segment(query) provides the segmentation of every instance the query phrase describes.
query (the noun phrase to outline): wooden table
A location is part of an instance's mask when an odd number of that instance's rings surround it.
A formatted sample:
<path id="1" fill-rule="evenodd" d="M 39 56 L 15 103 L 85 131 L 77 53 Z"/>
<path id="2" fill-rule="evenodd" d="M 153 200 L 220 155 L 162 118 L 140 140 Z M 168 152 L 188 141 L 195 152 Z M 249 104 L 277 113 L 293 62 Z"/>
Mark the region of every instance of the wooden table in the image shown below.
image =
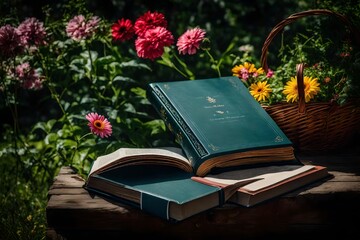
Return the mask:
<path id="1" fill-rule="evenodd" d="M 137 209 L 124 205 L 116 205 L 98 197 L 92 197 L 82 187 L 85 182 L 68 167 L 63 167 L 56 178 L 49 192 L 49 198 L 46 211 L 48 224 L 47 239 L 137 239 L 147 238 L 182 239 L 226 239 L 232 237 L 239 239 L 292 239 L 296 238 L 311 239 L 320 236 L 342 239 L 360 239 L 360 150 L 353 150 L 341 153 L 324 155 L 299 155 L 300 160 L 306 163 L 312 163 L 327 166 L 333 178 L 318 182 L 251 208 L 229 205 L 209 210 L 178 223 L 171 223 L 149 215 Z"/>

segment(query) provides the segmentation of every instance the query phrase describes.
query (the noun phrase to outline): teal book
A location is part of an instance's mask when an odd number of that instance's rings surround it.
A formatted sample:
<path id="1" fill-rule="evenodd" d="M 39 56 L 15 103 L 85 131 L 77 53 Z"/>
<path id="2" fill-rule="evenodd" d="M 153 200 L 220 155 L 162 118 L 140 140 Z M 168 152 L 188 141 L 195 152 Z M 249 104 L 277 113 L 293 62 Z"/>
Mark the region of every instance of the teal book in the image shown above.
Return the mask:
<path id="1" fill-rule="evenodd" d="M 243 83 L 236 77 L 227 77 L 193 80 L 158 82 L 149 84 L 147 91 L 148 99 L 164 121 L 169 130 L 173 133 L 177 142 L 181 146 L 193 169 L 194 174 L 201 177 L 215 169 L 257 164 L 290 161 L 295 159 L 293 146 L 291 142 L 273 120 L 249 92 Z"/>
<path id="2" fill-rule="evenodd" d="M 212 186 L 197 182 L 191 179 L 193 175 L 191 168 L 186 166 L 186 164 L 177 164 L 177 162 L 187 161 L 180 148 L 121 148 L 111 153 L 97 158 L 94 162 L 84 186 L 88 191 L 96 194 L 116 203 L 124 203 L 140 209 L 152 215 L 171 221 L 181 221 L 196 214 L 221 205 L 228 200 L 239 187 L 254 181 L 253 179 L 233 184 L 224 188 L 217 186 Z"/>
<path id="3" fill-rule="evenodd" d="M 200 177 L 194 174 L 188 160 L 183 153 L 181 148 L 121 148 L 109 154 L 98 157 L 94 162 L 84 186 L 87 190 L 116 204 L 123 203 L 138 208 L 147 213 L 174 222 L 181 221 L 194 215 L 215 207 L 219 207 L 226 203 L 232 203 L 250 207 L 259 203 L 303 186 L 326 176 L 326 169 L 318 166 L 306 166 L 299 164 L 275 164 L 264 166 L 253 165 L 249 166 L 244 166 L 240 169 L 225 171 Z"/>

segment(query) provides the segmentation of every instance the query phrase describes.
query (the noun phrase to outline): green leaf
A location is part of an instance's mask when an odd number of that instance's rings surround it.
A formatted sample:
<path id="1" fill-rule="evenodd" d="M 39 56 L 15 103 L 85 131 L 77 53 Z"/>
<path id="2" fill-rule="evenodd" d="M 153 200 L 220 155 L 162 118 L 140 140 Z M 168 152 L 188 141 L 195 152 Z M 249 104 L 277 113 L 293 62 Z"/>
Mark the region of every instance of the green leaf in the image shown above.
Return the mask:
<path id="1" fill-rule="evenodd" d="M 145 69 L 151 71 L 151 68 L 145 64 L 141 63 L 138 63 L 138 62 L 134 60 L 131 60 L 127 62 L 122 62 L 120 65 L 121 68 L 129 67 L 138 68 Z"/>
<path id="2" fill-rule="evenodd" d="M 146 98 L 146 90 L 142 89 L 144 88 L 137 87 L 135 88 L 131 88 L 131 92 L 135 93 L 135 94 L 144 98 Z"/>
<path id="3" fill-rule="evenodd" d="M 52 144 L 56 142 L 59 137 L 58 134 L 54 133 L 49 133 L 45 138 L 44 140 L 45 144 Z"/>

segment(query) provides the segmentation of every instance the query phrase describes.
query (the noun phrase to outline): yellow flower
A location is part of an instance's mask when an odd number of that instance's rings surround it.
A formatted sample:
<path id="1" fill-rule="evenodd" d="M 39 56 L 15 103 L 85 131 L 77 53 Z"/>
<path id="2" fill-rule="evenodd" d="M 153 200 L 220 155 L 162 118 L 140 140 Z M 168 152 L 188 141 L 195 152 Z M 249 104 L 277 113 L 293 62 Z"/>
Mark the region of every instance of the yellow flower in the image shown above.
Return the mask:
<path id="1" fill-rule="evenodd" d="M 256 72 L 259 76 L 260 75 L 264 74 L 264 69 L 261 67 L 257 69 Z"/>
<path id="2" fill-rule="evenodd" d="M 245 64 L 241 64 L 236 66 L 232 68 L 233 76 L 236 76 L 245 81 L 252 77 L 255 78 L 260 75 L 264 74 L 264 72 L 263 68 L 260 67 L 259 69 L 255 68 L 255 65 L 251 63 L 247 62 L 243 63 Z"/>
<path id="3" fill-rule="evenodd" d="M 305 76 L 304 79 L 304 84 L 305 102 L 309 102 L 320 90 L 320 84 L 316 81 L 319 79 Z M 297 81 L 296 77 L 291 77 L 291 80 L 287 82 L 285 87 L 284 88 L 283 92 L 286 96 L 287 103 L 288 102 L 297 102 L 298 100 L 298 90 Z"/>
<path id="4" fill-rule="evenodd" d="M 252 83 L 250 87 L 250 94 L 258 101 L 265 101 L 267 97 L 268 99 L 270 96 L 270 92 L 272 92 L 271 88 L 270 87 L 268 83 L 267 85 L 267 81 L 263 81 L 263 82 Z"/>
<path id="5" fill-rule="evenodd" d="M 248 70 L 249 73 L 253 73 L 257 71 L 256 70 L 255 65 L 248 62 L 245 62 L 244 64 L 244 68 Z"/>
<path id="6" fill-rule="evenodd" d="M 236 76 L 240 78 L 242 77 L 242 73 L 243 65 L 238 65 L 232 68 L 233 76 Z"/>

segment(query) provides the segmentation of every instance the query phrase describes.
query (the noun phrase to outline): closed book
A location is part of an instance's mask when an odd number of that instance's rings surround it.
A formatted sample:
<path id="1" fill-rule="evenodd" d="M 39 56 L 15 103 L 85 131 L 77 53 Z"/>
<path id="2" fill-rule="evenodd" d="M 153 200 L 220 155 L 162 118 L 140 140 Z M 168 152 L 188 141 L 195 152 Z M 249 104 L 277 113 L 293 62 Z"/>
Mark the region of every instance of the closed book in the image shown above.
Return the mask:
<path id="1" fill-rule="evenodd" d="M 192 180 L 211 186 L 219 187 L 223 188 L 226 195 L 226 187 L 241 182 L 248 181 L 252 179 L 257 181 L 246 184 L 239 188 L 235 193 L 231 192 L 232 196 L 227 200 L 229 202 L 248 207 L 250 207 L 284 194 L 300 188 L 330 176 L 326 167 L 313 165 L 297 165 L 284 165 L 253 167 L 224 172 L 204 177 L 193 176 Z"/>
<path id="2" fill-rule="evenodd" d="M 149 84 L 147 95 L 149 100 L 166 124 L 169 130 L 173 132 L 176 140 L 183 149 L 193 168 L 196 175 L 204 176 L 215 168 L 222 168 L 263 163 L 286 161 L 291 161 L 295 159 L 292 143 L 267 113 L 249 92 L 242 82 L 236 77 L 222 77 L 217 78 L 193 80 L 158 82 Z"/>
<path id="3" fill-rule="evenodd" d="M 86 185 L 87 189 L 117 202 L 125 203 L 141 209 L 146 212 L 164 219 L 175 221 L 180 221 L 205 210 L 221 205 L 219 192 L 220 188 L 206 185 L 193 181 L 190 174 L 176 168 L 165 166 L 143 165 L 141 166 L 130 166 L 117 168 L 97 174 L 91 176 Z"/>

